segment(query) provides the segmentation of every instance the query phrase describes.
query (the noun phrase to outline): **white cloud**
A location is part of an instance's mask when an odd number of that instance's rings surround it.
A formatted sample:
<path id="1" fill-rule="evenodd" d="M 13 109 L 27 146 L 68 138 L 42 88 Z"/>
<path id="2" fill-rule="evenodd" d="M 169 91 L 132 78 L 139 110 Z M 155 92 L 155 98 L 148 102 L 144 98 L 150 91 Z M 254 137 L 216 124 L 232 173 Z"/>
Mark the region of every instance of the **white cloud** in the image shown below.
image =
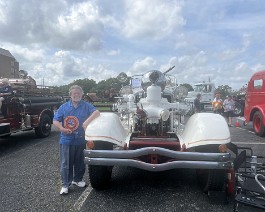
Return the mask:
<path id="1" fill-rule="evenodd" d="M 8 24 L 7 23 L 6 8 L 6 3 L 4 1 L 0 1 L 0 9 L 1 7 L 0 14 L 0 23 L 2 23 L 4 25 Z"/>
<path id="2" fill-rule="evenodd" d="M 125 0 L 108 1 L 104 0 L 62 0 L 52 1 L 0 0 L 0 47 L 8 50 L 13 54 L 20 64 L 20 69 L 26 70 L 39 84 L 44 77 L 47 85 L 61 85 L 70 83 L 77 79 L 88 78 L 98 81 L 117 76 L 122 71 L 129 75 L 140 74 L 153 69 L 164 71 L 172 66 L 176 67 L 169 73 L 175 75 L 179 83 L 188 83 L 192 84 L 201 81 L 206 81 L 210 77 L 217 85 L 226 84 L 240 89 L 254 72 L 265 69 L 264 57 L 265 53 L 264 10 L 265 2 L 257 0 L 248 1 L 240 0 L 235 1 L 225 0 L 215 1 L 205 0 L 202 5 L 201 1 L 181 0 Z"/>
<path id="3" fill-rule="evenodd" d="M 9 43 L 4 43 L 2 48 L 7 49 L 14 55 L 16 56 L 15 58 L 19 61 L 21 60 L 33 63 L 38 62 L 42 62 L 45 56 L 45 51 L 40 47 L 37 45 L 33 45 L 31 46 L 32 48 L 25 47 L 20 45 L 16 45 Z"/>
<path id="4" fill-rule="evenodd" d="M 127 12 L 125 17 L 124 24 L 122 31 L 125 36 L 129 38 L 138 38 L 161 39 L 170 36 L 175 29 L 184 25 L 185 25 L 185 21 L 181 14 L 181 5 L 176 2 L 153 0 L 148 0 L 144 1 L 138 0 L 127 0 L 126 3 L 125 8 Z"/>
<path id="5" fill-rule="evenodd" d="M 115 56 L 120 54 L 120 50 L 119 49 L 117 50 L 112 50 L 107 53 L 107 54 L 111 56 Z"/>
<path id="6" fill-rule="evenodd" d="M 90 2 L 83 2 L 77 3 L 72 5 L 65 13 L 59 15 L 56 23 L 53 30 L 55 33 L 56 39 L 54 39 L 55 43 L 62 47 L 69 49 L 94 50 L 99 50 L 101 46 L 101 37 L 104 31 L 104 27 L 99 14 L 98 7 Z"/>
<path id="7" fill-rule="evenodd" d="M 129 77 L 130 76 L 138 74 L 143 74 L 150 70 L 154 69 L 156 65 L 157 62 L 151 57 L 148 57 L 144 58 L 145 59 L 135 61 L 131 68 L 130 69 L 128 73 L 129 73 Z"/>

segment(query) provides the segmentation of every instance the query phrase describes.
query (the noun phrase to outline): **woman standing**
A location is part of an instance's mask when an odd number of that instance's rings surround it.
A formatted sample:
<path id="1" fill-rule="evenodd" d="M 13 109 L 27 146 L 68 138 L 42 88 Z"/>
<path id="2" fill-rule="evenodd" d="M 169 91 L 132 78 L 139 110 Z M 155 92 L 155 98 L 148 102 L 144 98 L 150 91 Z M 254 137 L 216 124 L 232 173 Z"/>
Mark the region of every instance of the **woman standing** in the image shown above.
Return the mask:
<path id="1" fill-rule="evenodd" d="M 216 93 L 215 97 L 212 103 L 213 107 L 214 114 L 215 113 L 222 114 L 223 112 L 223 102 L 220 96 L 220 93 Z"/>
<path id="2" fill-rule="evenodd" d="M 224 100 L 223 105 L 225 116 L 227 117 L 228 125 L 228 126 L 232 127 L 233 126 L 232 123 L 232 118 L 234 113 L 233 112 L 235 107 L 235 103 L 234 100 L 233 100 L 231 95 L 227 95 L 229 96 Z"/>

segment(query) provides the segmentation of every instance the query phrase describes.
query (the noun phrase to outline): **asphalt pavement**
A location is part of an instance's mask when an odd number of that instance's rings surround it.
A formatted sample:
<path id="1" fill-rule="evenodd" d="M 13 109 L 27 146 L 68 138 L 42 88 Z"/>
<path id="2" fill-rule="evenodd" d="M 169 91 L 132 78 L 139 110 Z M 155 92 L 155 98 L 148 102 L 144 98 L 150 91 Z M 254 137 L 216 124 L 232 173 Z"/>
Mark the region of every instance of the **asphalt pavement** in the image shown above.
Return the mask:
<path id="1" fill-rule="evenodd" d="M 0 212 L 19 211 L 23 212 L 32 211 L 91 211 L 95 212 L 114 211 L 135 211 L 139 212 L 152 211 L 216 211 L 214 212 L 232 211 L 232 207 L 233 203 L 232 199 L 225 205 L 211 204 L 206 194 L 201 191 L 197 183 L 195 170 L 178 169 L 159 173 L 152 173 L 145 171 L 127 167 L 115 167 L 113 171 L 112 181 L 110 190 L 100 191 L 93 190 L 90 186 L 83 188 L 71 187 L 68 195 L 63 196 L 59 195 L 60 187 L 59 158 L 59 143 L 58 145 L 59 133 L 53 129 L 50 137 L 42 139 L 38 139 L 32 131 L 10 135 L 10 138 L 0 140 Z M 265 146 L 265 138 L 257 137 L 251 130 L 251 126 L 243 126 L 239 128 L 234 127 L 230 128 L 232 141 L 242 146 L 252 146 L 256 154 L 264 154 Z M 240 212 L 247 212 L 251 211 L 256 212 L 263 211 L 252 207 L 240 206 Z M 88 175 L 86 172 L 84 181 L 89 182 Z"/>

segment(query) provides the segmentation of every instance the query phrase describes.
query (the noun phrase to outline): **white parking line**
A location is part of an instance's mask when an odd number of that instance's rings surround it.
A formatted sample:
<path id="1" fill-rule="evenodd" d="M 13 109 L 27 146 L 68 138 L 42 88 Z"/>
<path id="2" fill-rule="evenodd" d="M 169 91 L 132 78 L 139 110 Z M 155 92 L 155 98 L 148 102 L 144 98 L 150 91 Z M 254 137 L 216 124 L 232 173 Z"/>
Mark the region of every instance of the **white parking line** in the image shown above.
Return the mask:
<path id="1" fill-rule="evenodd" d="M 236 128 L 241 130 L 248 131 L 250 133 L 255 134 L 255 132 L 248 129 L 245 129 L 240 127 L 236 127 Z"/>
<path id="2" fill-rule="evenodd" d="M 247 129 L 240 127 L 235 127 L 238 129 L 251 132 L 252 134 L 253 132 Z"/>
<path id="3" fill-rule="evenodd" d="M 265 145 L 265 143 L 259 142 L 233 142 L 231 143 L 238 144 L 243 144 L 256 145 Z"/>
<path id="4" fill-rule="evenodd" d="M 84 203 L 89 195 L 93 189 L 89 184 L 88 186 L 78 199 L 75 203 L 74 206 L 74 208 L 76 211 L 80 211 Z"/>
<path id="5" fill-rule="evenodd" d="M 262 140 L 261 142 L 248 142 L 250 143 L 246 142 L 232 142 L 235 144 L 242 144 L 257 145 L 265 145 L 265 142 L 264 144 Z M 243 130 L 253 134 L 255 134 L 255 132 L 251 131 L 250 130 L 239 127 L 236 128 L 242 130 Z"/>

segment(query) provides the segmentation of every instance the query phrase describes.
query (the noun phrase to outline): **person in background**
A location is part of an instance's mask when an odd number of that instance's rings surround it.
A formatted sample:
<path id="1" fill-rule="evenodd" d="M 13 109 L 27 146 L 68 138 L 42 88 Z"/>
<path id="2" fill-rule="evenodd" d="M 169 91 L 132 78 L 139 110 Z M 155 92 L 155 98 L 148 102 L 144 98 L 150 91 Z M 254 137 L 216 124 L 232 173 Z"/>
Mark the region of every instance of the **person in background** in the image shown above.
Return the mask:
<path id="1" fill-rule="evenodd" d="M 83 89 L 77 85 L 72 85 L 69 90 L 69 95 L 71 98 L 69 101 L 61 105 L 54 115 L 53 124 L 61 131 L 60 138 L 60 169 L 62 182 L 62 186 L 60 194 L 68 194 L 68 189 L 71 184 L 80 187 L 85 187 L 86 183 L 82 180 L 85 172 L 84 156 L 83 151 L 86 147 L 85 135 L 85 131 L 90 122 L 99 116 L 100 112 L 90 103 L 82 100 L 83 93 Z"/>
<path id="2" fill-rule="evenodd" d="M 197 94 L 197 96 L 194 101 L 194 112 L 197 113 L 201 112 L 201 103 L 200 102 L 201 98 L 201 94 Z"/>
<path id="3" fill-rule="evenodd" d="M 212 101 L 213 109 L 214 113 L 222 114 L 223 112 L 223 101 L 222 101 L 220 93 L 216 93 L 214 100 Z"/>
<path id="4" fill-rule="evenodd" d="M 12 94 L 13 90 L 12 86 L 9 84 L 9 80 L 7 78 L 3 78 L 2 81 L 2 86 L 0 88 L 0 113 L 1 111 L 2 105 L 4 100 L 5 100 L 7 96 Z"/>
<path id="5" fill-rule="evenodd" d="M 233 112 L 235 107 L 235 103 L 234 100 L 233 100 L 231 95 L 228 95 L 226 99 L 225 99 L 223 103 L 224 113 L 226 117 L 228 122 L 228 126 L 232 127 L 233 126 L 232 123 L 232 119 L 234 112 Z"/>

